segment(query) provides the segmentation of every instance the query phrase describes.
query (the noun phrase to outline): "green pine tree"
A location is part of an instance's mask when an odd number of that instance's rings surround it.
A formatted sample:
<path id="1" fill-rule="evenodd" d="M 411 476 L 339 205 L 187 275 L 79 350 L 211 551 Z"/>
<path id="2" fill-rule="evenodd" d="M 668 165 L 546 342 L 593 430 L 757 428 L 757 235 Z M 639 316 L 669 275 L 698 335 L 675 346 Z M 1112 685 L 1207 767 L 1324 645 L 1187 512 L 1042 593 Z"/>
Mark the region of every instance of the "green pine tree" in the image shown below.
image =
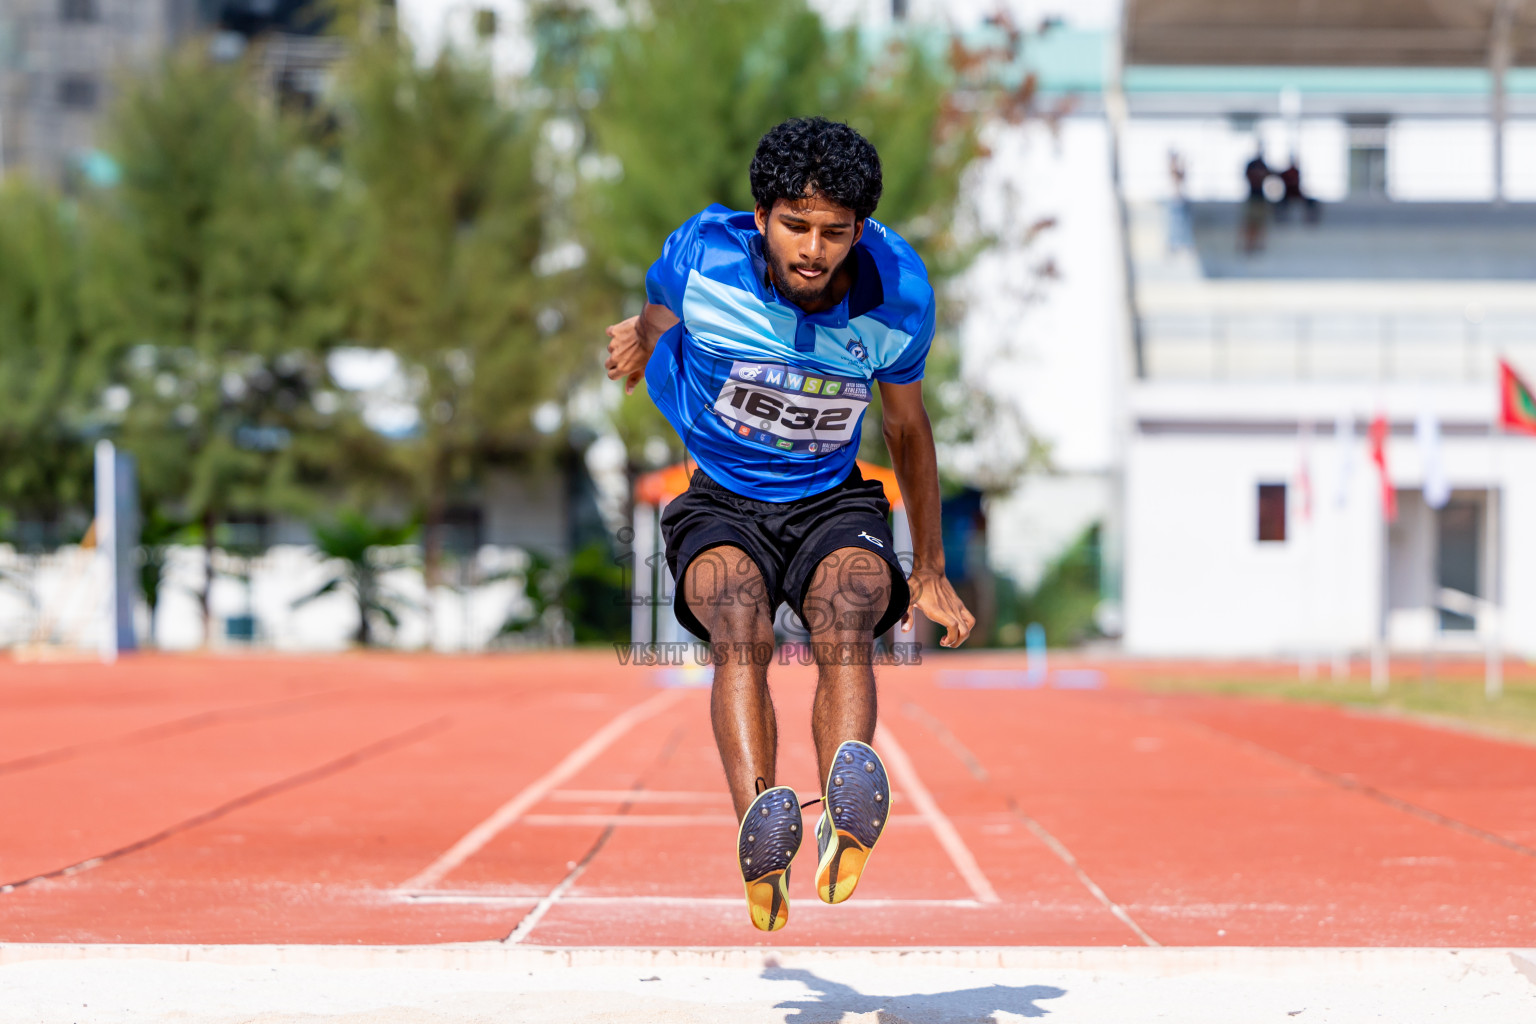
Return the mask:
<path id="1" fill-rule="evenodd" d="M 118 427 L 123 444 L 137 456 L 146 500 L 197 527 L 205 549 L 207 571 L 200 595 L 208 638 L 212 636 L 208 605 L 217 525 L 233 511 L 310 510 L 333 478 L 334 466 L 353 467 L 377 460 L 377 439 L 361 429 L 327 375 L 326 352 L 342 341 L 347 319 L 340 283 L 349 241 L 333 216 L 336 186 L 321 157 L 299 143 L 291 128 L 252 96 L 244 67 L 211 63 L 201 49 L 187 49 L 129 87 L 111 122 L 110 149 L 121 169 L 121 184 L 94 197 L 88 309 L 130 400 Z"/>
<path id="2" fill-rule="evenodd" d="M 556 110 L 584 126 L 588 153 L 578 165 L 577 223 L 588 258 L 586 273 L 607 301 L 587 303 L 592 319 L 614 319 L 639 309 L 644 274 L 669 232 L 712 201 L 747 210 L 753 206 L 747 170 L 761 134 L 787 117 L 818 115 L 850 123 L 877 145 L 883 164 L 884 196 L 876 216 L 908 237 L 940 280 L 963 266 L 965 255 L 951 229 L 962 173 L 977 153 L 975 113 L 964 114 L 953 99 L 958 77 L 943 59 L 925 49 L 918 38 L 895 34 L 877 44 L 853 31 L 830 30 L 803 0 L 654 0 L 625 6 L 626 22 L 606 30 L 570 2 L 544 4 L 535 19 L 539 78 L 556 98 Z M 639 388 L 617 410 L 613 419 L 637 469 L 647 443 L 663 438 L 677 456 L 680 443 Z"/>
<path id="3" fill-rule="evenodd" d="M 550 456 L 553 442 L 533 428 L 533 412 L 544 403 L 562 398 L 586 355 L 558 342 L 556 331 L 571 300 L 563 276 L 534 269 L 546 246 L 546 190 L 535 170 L 540 120 L 501 95 L 481 56 L 446 51 L 430 66 L 420 66 L 404 44 L 385 41 L 364 50 L 347 73 L 341 135 L 346 172 L 358 195 L 362 258 L 354 284 L 357 337 L 396 354 L 414 390 L 419 423 L 397 448 L 425 527 L 425 569 L 430 585 L 439 581 L 442 518 L 454 495 L 480 482 L 490 464 L 525 465 Z"/>
<path id="4" fill-rule="evenodd" d="M 105 379 L 80 314 L 81 245 L 79 231 L 68 207 L 49 193 L 14 178 L 0 188 L 0 511 L 0 522 L 27 519 L 57 522 L 66 511 L 86 509 L 90 500 L 92 472 L 91 433 L 100 426 L 92 418 Z"/>

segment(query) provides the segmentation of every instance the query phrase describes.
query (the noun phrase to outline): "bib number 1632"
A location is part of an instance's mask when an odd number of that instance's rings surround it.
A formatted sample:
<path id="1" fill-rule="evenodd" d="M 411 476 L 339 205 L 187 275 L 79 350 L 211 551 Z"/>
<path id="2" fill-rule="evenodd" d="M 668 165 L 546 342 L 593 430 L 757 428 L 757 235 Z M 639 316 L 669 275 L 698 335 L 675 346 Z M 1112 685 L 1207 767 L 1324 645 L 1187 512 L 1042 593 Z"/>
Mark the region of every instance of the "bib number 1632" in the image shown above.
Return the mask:
<path id="1" fill-rule="evenodd" d="M 846 404 L 820 408 L 793 405 L 771 393 L 738 385 L 733 390 L 730 401 L 732 407 L 758 419 L 779 423 L 792 430 L 812 430 L 818 432 L 839 432 L 847 429 L 847 423 L 853 410 Z"/>

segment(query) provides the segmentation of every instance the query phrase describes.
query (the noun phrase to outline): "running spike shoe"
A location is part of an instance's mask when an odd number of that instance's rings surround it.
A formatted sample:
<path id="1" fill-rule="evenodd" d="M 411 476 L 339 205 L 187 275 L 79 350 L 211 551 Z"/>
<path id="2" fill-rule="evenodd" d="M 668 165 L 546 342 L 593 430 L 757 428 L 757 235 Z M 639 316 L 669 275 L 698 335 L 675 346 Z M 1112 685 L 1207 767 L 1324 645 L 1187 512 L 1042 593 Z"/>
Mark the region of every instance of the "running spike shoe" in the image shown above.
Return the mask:
<path id="1" fill-rule="evenodd" d="M 829 904 L 841 903 L 852 895 L 888 819 L 892 800 L 889 780 L 881 759 L 870 746 L 858 741 L 847 741 L 839 746 L 826 782 L 824 811 L 816 826 L 819 860 L 815 887 L 820 899 Z"/>
<path id="2" fill-rule="evenodd" d="M 738 855 L 750 913 L 754 927 L 764 931 L 775 931 L 787 924 L 789 867 L 800 846 L 802 835 L 802 817 L 797 795 L 788 787 L 780 786 L 764 790 L 753 800 L 740 826 L 738 836 Z"/>

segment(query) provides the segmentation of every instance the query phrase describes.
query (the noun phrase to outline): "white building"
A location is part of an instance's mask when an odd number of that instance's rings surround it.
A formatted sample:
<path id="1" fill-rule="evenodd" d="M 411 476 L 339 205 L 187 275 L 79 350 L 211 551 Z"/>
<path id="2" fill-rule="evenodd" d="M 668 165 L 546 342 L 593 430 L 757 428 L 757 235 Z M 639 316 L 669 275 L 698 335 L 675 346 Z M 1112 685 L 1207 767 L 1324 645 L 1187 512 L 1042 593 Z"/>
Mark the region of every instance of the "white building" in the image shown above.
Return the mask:
<path id="1" fill-rule="evenodd" d="M 1150 0 L 1130 6 L 1117 140 L 1133 316 L 1132 367 L 1124 418 L 1124 640 L 1127 650 L 1147 654 L 1298 655 L 1391 650 L 1476 649 L 1499 632 L 1509 651 L 1536 655 L 1536 438 L 1497 435 L 1495 367 L 1499 356 L 1536 378 L 1536 208 L 1519 202 L 1536 197 L 1536 118 L 1536 88 L 1527 70 L 1509 72 L 1507 99 L 1494 97 L 1483 62 L 1500 48 L 1487 4 L 1448 5 L 1438 15 L 1458 25 L 1417 24 L 1422 5 L 1402 5 L 1394 35 L 1350 24 L 1356 4 L 1297 18 L 1245 3 L 1171 5 Z M 1244 166 L 1258 150 L 1273 169 L 1297 159 L 1305 192 L 1322 201 L 1313 224 L 1304 205 L 1264 227 L 1261 250 L 1244 252 Z M 1384 455 L 1399 514 L 1389 526 L 1367 430 L 1379 416 L 1391 427 Z M 1467 40 L 1467 21 L 1482 25 L 1483 47 L 1456 51 Z M 1490 113 L 1501 101 L 1508 116 L 1500 148 Z M 1170 170 L 1170 153 L 1185 166 L 1182 202 Z"/>

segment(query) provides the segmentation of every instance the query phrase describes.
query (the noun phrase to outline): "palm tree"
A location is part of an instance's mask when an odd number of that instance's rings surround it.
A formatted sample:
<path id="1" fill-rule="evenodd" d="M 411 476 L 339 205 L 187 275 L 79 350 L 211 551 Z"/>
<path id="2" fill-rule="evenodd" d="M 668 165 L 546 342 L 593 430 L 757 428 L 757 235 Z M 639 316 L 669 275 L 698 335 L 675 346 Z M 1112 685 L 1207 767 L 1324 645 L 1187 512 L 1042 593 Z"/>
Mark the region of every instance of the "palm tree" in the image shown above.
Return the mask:
<path id="1" fill-rule="evenodd" d="M 385 556 L 383 549 L 400 547 L 413 540 L 417 531 L 415 524 L 393 526 L 374 523 L 361 513 L 346 510 L 331 524 L 314 526 L 317 546 L 330 562 L 338 563 L 336 574 L 313 592 L 292 602 L 295 608 L 334 592 L 348 592 L 356 602 L 359 617 L 354 639 L 359 646 L 369 646 L 374 642 L 373 618 L 382 619 L 392 629 L 398 628 L 400 612 L 414 606 L 411 600 L 382 584 L 382 573 L 408 565 L 410 560 Z"/>

